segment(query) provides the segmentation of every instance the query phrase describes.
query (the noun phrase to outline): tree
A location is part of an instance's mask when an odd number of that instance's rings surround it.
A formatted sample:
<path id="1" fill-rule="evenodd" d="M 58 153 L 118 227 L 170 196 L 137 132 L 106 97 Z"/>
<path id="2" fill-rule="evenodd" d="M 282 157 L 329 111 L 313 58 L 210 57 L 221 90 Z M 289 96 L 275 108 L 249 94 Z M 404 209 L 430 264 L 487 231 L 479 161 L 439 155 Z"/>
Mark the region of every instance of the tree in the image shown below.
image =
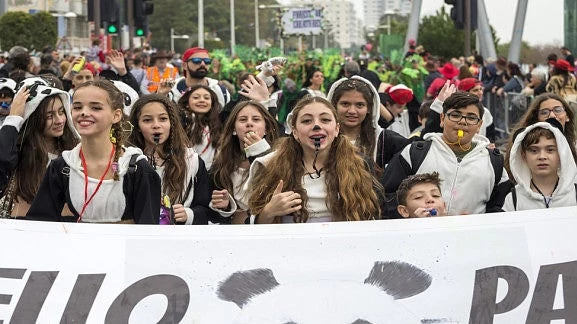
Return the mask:
<path id="1" fill-rule="evenodd" d="M 58 40 L 57 23 L 56 25 L 55 18 L 48 12 L 40 12 L 32 15 L 32 26 L 29 27 L 31 35 L 32 48 L 40 50 L 46 45 L 55 46 Z"/>
<path id="2" fill-rule="evenodd" d="M 5 50 L 7 50 L 16 45 L 24 46 L 30 50 L 35 49 L 40 49 L 47 45 L 55 45 L 57 41 L 57 28 L 56 19 L 47 12 L 42 12 L 35 14 L 30 14 L 22 12 L 8 12 L 0 17 L 0 29 L 2 32 L 0 35 L 0 41 Z"/>
<path id="3" fill-rule="evenodd" d="M 435 55 L 447 58 L 463 56 L 464 50 L 464 31 L 456 29 L 453 22 L 443 6 L 434 16 L 425 16 L 422 21 L 419 27 L 419 36 L 418 43 L 423 46 L 429 52 Z"/>
<path id="4" fill-rule="evenodd" d="M 186 47 L 198 44 L 197 36 L 198 32 L 198 14 L 197 1 L 183 0 L 166 0 L 155 2 L 154 14 L 149 17 L 149 28 L 152 33 L 152 46 L 158 48 L 170 48 L 170 27 L 174 28 L 175 34 L 186 34 L 191 37 L 187 44 L 183 41 L 175 42 L 175 49 L 181 53 Z M 220 39 L 226 48 L 230 47 L 230 0 L 214 0 L 209 2 L 204 1 L 204 30 L 206 35 L 214 35 Z M 255 45 L 254 6 L 254 1 L 235 1 L 235 36 L 237 44 L 250 45 Z M 274 38 L 275 27 L 273 18 L 276 11 L 269 9 L 259 9 L 260 39 Z M 275 0 L 259 0 L 260 5 L 277 5 Z M 206 44 L 209 40 L 206 36 L 205 45 L 210 49 Z"/>

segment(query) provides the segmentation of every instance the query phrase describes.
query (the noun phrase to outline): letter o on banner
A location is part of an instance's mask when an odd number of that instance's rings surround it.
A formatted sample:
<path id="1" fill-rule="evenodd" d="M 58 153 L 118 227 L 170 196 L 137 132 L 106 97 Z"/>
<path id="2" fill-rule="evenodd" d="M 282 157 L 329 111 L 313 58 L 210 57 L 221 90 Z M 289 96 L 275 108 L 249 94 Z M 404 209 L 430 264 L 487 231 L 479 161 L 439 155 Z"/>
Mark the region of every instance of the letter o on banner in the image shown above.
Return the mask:
<path id="1" fill-rule="evenodd" d="M 142 300 L 150 295 L 161 294 L 167 297 L 168 301 L 167 309 L 163 316 L 158 323 L 179 323 L 186 313 L 190 299 L 189 289 L 187 284 L 181 277 L 170 275 L 155 275 L 139 280 L 128 287 L 114 300 L 107 313 L 105 323 L 127 323 L 134 307 Z"/>

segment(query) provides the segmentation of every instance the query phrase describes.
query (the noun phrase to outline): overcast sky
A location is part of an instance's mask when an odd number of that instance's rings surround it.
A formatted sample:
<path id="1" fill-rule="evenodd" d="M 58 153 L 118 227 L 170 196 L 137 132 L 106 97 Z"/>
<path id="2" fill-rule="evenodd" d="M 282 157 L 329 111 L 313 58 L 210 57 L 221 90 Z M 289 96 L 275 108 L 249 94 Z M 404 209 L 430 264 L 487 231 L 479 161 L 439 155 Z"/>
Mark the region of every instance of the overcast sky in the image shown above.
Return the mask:
<path id="1" fill-rule="evenodd" d="M 564 0 L 527 0 L 528 4 L 523 34 L 523 40 L 532 45 L 563 45 L 564 34 L 563 27 L 563 5 Z M 517 5 L 517 0 L 484 0 L 489 18 L 489 23 L 495 28 L 501 43 L 507 43 L 511 40 Z M 422 0 L 421 17 L 428 15 L 434 15 L 439 8 L 444 5 L 444 0 Z M 363 0 L 348 0 L 354 3 L 358 15 L 362 14 Z M 281 3 L 287 4 L 292 0 L 277 0 Z"/>
<path id="2" fill-rule="evenodd" d="M 563 38 L 564 34 L 563 27 L 563 0 L 528 0 L 528 5 L 523 34 L 523 39 L 532 45 L 545 44 L 563 45 Z M 510 42 L 512 34 L 517 5 L 517 1 L 513 0 L 484 0 L 489 18 L 489 22 L 496 30 L 498 36 L 502 43 Z M 444 4 L 444 0 L 422 0 L 421 17 L 427 15 L 432 15 Z"/>
<path id="3" fill-rule="evenodd" d="M 547 44 L 556 45 L 563 45 L 563 0 L 528 0 L 527 15 L 525 18 L 525 27 L 523 33 L 523 40 L 532 45 L 543 45 Z M 517 9 L 517 0 L 485 0 L 485 4 L 489 18 L 489 22 L 496 31 L 501 43 L 506 43 L 510 42 Z M 446 2 L 443 0 L 422 0 L 421 17 L 433 15 Z M 350 0 L 354 3 L 358 13 L 362 13 L 362 1 L 358 0 Z"/>

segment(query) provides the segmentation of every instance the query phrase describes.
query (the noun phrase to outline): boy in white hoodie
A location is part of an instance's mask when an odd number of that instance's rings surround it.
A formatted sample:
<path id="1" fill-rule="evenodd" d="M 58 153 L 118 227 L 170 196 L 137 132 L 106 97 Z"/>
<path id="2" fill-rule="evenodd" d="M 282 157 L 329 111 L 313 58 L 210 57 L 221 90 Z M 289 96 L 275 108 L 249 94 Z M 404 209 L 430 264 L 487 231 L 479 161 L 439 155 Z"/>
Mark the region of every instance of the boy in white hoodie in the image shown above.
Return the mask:
<path id="1" fill-rule="evenodd" d="M 577 187 L 575 180 L 577 169 L 568 143 L 561 130 L 561 125 L 554 119 L 549 119 L 548 122 L 539 122 L 527 127 L 516 136 L 511 150 L 510 161 L 510 167 L 517 184 L 507 196 L 503 207 L 503 211 L 527 210 L 571 206 L 577 205 Z"/>
<path id="2" fill-rule="evenodd" d="M 503 157 L 497 151 L 488 149 L 490 143 L 488 139 L 478 133 L 482 124 L 484 109 L 477 96 L 462 92 L 455 92 L 443 102 L 443 112 L 440 116 L 443 133 L 430 133 L 425 135 L 425 141 L 417 141 L 406 147 L 390 161 L 381 179 L 384 188 L 387 201 L 384 207 L 385 215 L 390 218 L 399 218 L 395 194 L 402 180 L 411 175 L 437 171 L 441 180 L 441 191 L 446 203 L 447 215 L 481 214 L 488 212 L 497 212 L 501 210 L 505 196 L 509 189 L 506 183 L 508 179 L 506 174 L 503 170 Z"/>

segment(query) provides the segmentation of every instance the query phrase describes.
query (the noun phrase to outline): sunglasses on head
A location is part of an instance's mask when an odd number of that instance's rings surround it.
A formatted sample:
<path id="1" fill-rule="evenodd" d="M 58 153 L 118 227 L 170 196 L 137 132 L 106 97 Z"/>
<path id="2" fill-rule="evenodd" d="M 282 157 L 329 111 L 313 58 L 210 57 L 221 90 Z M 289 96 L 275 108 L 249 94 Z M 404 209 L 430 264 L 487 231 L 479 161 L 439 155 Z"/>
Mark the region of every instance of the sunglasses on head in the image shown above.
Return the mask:
<path id="1" fill-rule="evenodd" d="M 194 63 L 192 64 L 201 64 L 203 62 L 207 65 L 211 64 L 212 60 L 209 58 L 192 58 L 187 61 Z"/>

